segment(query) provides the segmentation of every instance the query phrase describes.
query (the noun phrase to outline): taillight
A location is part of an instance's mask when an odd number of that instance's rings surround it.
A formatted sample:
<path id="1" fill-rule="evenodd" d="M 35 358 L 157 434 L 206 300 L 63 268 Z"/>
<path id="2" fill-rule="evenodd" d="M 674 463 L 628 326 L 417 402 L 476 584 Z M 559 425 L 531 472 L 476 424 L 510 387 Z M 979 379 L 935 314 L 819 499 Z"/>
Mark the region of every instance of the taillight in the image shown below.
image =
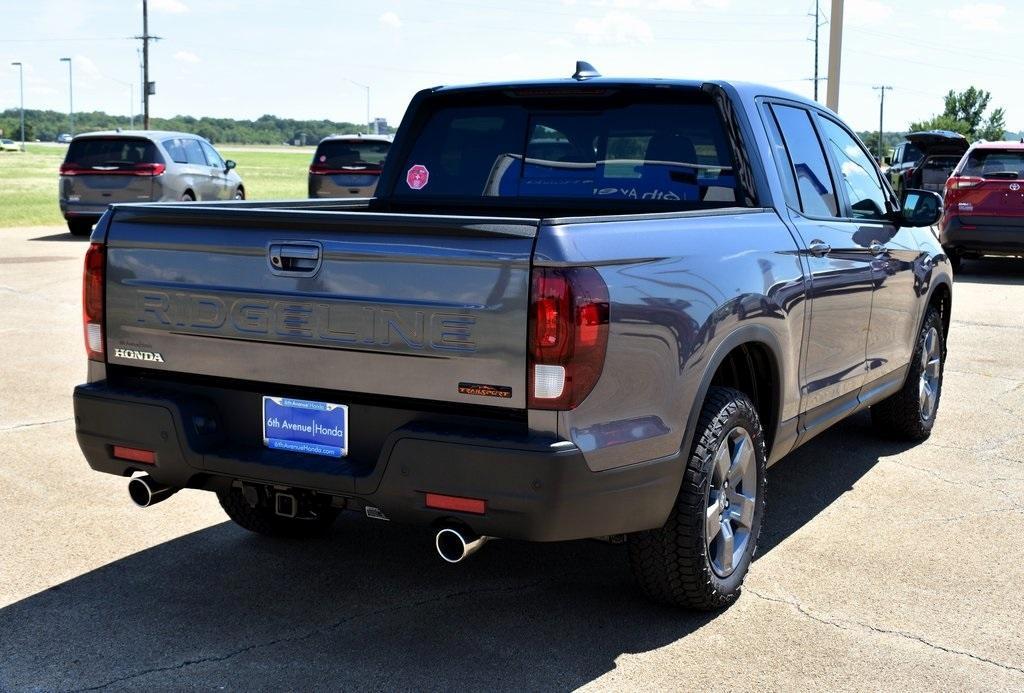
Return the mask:
<path id="1" fill-rule="evenodd" d="M 166 168 L 165 164 L 161 163 L 148 163 L 146 164 L 136 164 L 131 171 L 132 174 L 138 176 L 157 176 L 161 175 L 165 172 Z"/>
<path id="2" fill-rule="evenodd" d="M 949 179 L 948 184 L 951 189 L 965 189 L 974 187 L 984 182 L 984 179 L 979 177 L 959 176 L 955 176 Z"/>
<path id="3" fill-rule="evenodd" d="M 104 346 L 104 291 L 105 269 L 105 249 L 101 243 L 91 243 L 86 253 L 83 274 L 83 296 L 82 301 L 85 344 L 88 358 L 95 361 L 103 361 L 105 353 Z"/>
<path id="4" fill-rule="evenodd" d="M 309 168 L 309 173 L 316 175 L 334 175 L 339 174 L 379 176 L 382 170 L 378 168 L 352 167 L 334 167 L 319 163 L 313 163 Z"/>
<path id="5" fill-rule="evenodd" d="M 607 287 L 597 270 L 590 267 L 570 268 L 537 268 L 533 269 L 528 332 L 529 360 L 528 407 L 536 409 L 570 410 L 579 405 L 594 388 L 603 368 L 608 336 L 609 306 Z"/>
<path id="6" fill-rule="evenodd" d="M 165 163 L 143 163 L 135 164 L 129 168 L 102 167 L 98 168 L 81 166 L 73 163 L 63 163 L 60 168 L 60 175 L 67 176 L 92 175 L 126 175 L 152 177 L 162 175 L 166 169 Z"/>

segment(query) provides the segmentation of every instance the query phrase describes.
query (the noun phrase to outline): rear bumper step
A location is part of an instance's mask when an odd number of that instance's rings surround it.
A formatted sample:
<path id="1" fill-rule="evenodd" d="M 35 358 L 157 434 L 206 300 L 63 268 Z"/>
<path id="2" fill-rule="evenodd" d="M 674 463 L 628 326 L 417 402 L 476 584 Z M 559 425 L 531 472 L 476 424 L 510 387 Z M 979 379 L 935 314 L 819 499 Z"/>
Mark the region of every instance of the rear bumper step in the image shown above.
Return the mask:
<path id="1" fill-rule="evenodd" d="M 268 450 L 256 445 L 240 445 L 215 424 L 223 415 L 212 401 L 172 392 L 116 389 L 104 381 L 76 387 L 74 395 L 77 440 L 91 468 L 124 477 L 141 470 L 166 487 L 224 488 L 233 480 L 305 490 L 343 497 L 350 509 L 377 508 L 391 521 L 431 526 L 455 517 L 481 535 L 538 541 L 557 541 L 627 533 L 662 526 L 677 494 L 683 469 L 678 455 L 607 471 L 591 472 L 580 450 L 569 444 L 482 430 L 462 430 L 442 422 L 409 422 L 383 437 L 376 460 L 339 460 Z M 427 492 L 486 500 L 486 514 L 464 513 L 426 507 Z M 143 464 L 113 457 L 114 444 L 156 451 L 155 464 Z M 341 465 L 334 471 L 328 464 Z"/>

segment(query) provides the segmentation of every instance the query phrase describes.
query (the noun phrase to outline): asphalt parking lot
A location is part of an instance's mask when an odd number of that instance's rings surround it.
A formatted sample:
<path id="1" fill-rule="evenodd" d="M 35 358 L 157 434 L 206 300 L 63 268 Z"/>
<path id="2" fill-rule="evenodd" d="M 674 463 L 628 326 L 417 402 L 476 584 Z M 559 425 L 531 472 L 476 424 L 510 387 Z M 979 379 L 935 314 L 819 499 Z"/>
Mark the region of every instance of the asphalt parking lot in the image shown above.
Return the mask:
<path id="1" fill-rule="evenodd" d="M 913 447 L 875 438 L 866 415 L 845 422 L 772 468 L 762 544 L 739 603 L 722 614 L 708 615 L 667 610 L 645 602 L 633 588 L 623 548 L 590 541 L 548 546 L 496 541 L 459 567 L 441 564 L 428 531 L 345 517 L 326 539 L 289 543 L 255 537 L 227 522 L 213 495 L 189 490 L 144 511 L 131 505 L 124 481 L 89 471 L 75 444 L 70 392 L 86 375 L 80 323 L 81 258 L 87 245 L 58 227 L 3 230 L 0 263 L 0 690 L 200 689 L 484 689 L 655 688 L 732 690 L 853 689 L 975 690 L 1024 689 L 1024 431 L 1020 423 L 1024 408 L 1024 261 L 966 262 L 956 285 L 948 362 L 937 428 L 928 443 Z"/>

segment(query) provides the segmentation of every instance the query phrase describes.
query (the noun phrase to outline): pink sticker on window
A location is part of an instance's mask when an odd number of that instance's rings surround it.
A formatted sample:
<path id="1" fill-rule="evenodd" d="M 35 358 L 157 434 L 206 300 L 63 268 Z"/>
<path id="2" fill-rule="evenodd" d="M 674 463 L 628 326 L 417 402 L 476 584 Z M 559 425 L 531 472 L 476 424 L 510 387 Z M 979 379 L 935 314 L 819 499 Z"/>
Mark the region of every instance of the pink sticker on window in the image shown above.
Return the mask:
<path id="1" fill-rule="evenodd" d="M 327 155 L 322 155 L 319 157 L 319 161 L 321 162 L 325 162 L 327 157 L 325 156 Z"/>
<path id="2" fill-rule="evenodd" d="M 424 165 L 417 164 L 408 169 L 406 180 L 408 187 L 414 190 L 419 190 L 425 187 L 429 180 L 429 171 Z"/>

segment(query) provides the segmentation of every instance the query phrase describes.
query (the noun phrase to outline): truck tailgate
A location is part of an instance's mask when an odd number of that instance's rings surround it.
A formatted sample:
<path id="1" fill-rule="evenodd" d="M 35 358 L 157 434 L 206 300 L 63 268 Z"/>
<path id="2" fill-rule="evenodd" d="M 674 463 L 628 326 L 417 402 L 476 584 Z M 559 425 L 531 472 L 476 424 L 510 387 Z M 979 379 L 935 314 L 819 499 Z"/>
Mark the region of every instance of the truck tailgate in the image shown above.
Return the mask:
<path id="1" fill-rule="evenodd" d="M 259 208 L 142 205 L 114 209 L 107 235 L 107 359 L 112 364 L 265 383 L 268 396 L 288 385 L 449 402 L 525 408 L 527 320 L 530 260 L 539 220 Z"/>

